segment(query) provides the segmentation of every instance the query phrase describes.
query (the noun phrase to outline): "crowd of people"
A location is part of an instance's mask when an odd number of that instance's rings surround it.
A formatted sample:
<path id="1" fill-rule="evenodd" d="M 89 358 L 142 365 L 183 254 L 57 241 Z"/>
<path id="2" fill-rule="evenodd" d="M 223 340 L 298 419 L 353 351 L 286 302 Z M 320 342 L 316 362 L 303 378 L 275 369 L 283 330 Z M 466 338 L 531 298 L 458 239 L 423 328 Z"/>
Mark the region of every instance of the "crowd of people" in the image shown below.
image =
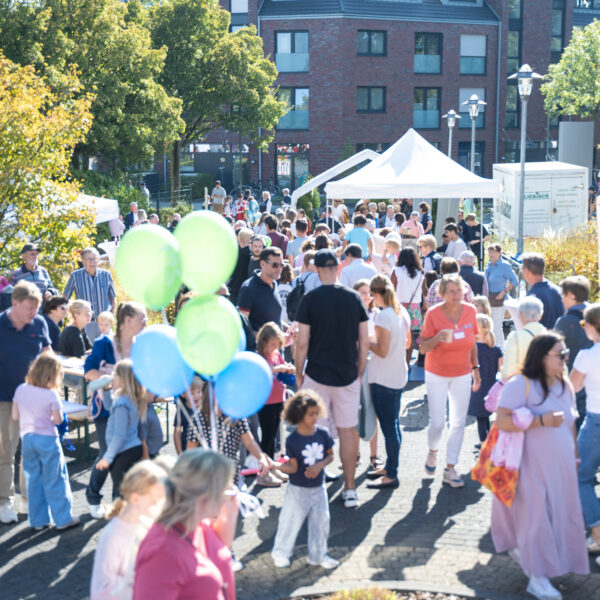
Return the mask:
<path id="1" fill-rule="evenodd" d="M 89 408 L 100 446 L 85 493 L 92 518 L 110 518 L 96 552 L 91 587 L 91 598 L 183 598 L 195 594 L 207 598 L 231 598 L 234 594 L 233 570 L 243 566 L 231 553 L 238 508 L 236 493 L 247 488 L 248 473 L 256 474 L 256 485 L 287 488 L 271 553 L 275 567 L 288 568 L 300 527 L 308 519 L 308 562 L 330 570 L 340 564 L 326 552 L 330 517 L 325 482 L 339 477 L 329 466 L 337 439 L 343 479 L 342 502 L 348 510 L 360 506 L 355 473 L 359 462 L 359 411 L 371 402 L 378 421 L 370 445 L 366 487 L 384 492 L 399 487 L 402 434 L 400 420 L 401 398 L 411 370 L 417 377 L 423 368 L 429 419 L 423 462 L 424 477 L 433 477 L 443 451 L 443 483 L 457 490 L 465 485 L 458 467 L 468 415 L 476 418 L 480 447 L 487 440 L 493 415 L 486 400 L 491 390 L 501 387 L 495 422 L 500 431 L 525 433 L 515 502 L 510 509 L 494 497 L 491 521 L 497 551 L 509 551 L 529 577 L 528 591 L 538 598 L 560 598 L 549 579 L 569 572 L 588 573 L 587 552 L 600 552 L 600 504 L 594 488 L 600 460 L 600 372 L 593 367 L 600 351 L 600 304 L 589 304 L 590 284 L 583 276 L 569 276 L 557 286 L 546 279 L 544 256 L 534 253 L 523 254 L 521 274 L 529 290 L 518 299 L 518 319 L 508 326 L 506 300 L 522 287 L 500 244 L 488 243 L 486 268 L 480 258 L 490 233 L 470 214 L 447 219 L 439 245 L 429 205 L 422 201 L 414 211 L 412 199 L 395 199 L 388 204 L 359 201 L 350 223 L 349 208 L 337 199 L 319 216 L 290 208 L 274 210 L 268 191 L 259 202 L 242 194 L 234 202 L 217 181 L 209 205 L 230 222 L 239 243 L 238 261 L 228 284 L 218 291 L 238 307 L 249 349 L 263 355 L 274 373 L 270 398 L 255 416 L 234 421 L 218 410 L 211 414 L 210 383 L 196 375 L 188 391 L 176 400 L 174 436 L 176 463 L 160 454 L 164 435 L 153 405 L 158 400 L 136 380 L 130 358 L 132 343 L 148 322 L 145 306 L 128 300 L 118 304 L 111 272 L 101 268 L 95 248 L 81 250 L 81 265 L 71 273 L 62 295 L 53 285 L 47 270 L 38 263 L 39 247 L 28 242 L 22 249 L 23 262 L 7 280 L 2 295 L 10 301 L 0 320 L 0 522 L 18 521 L 14 482 L 16 449 L 21 439 L 20 511 L 28 512 L 31 528 L 42 529 L 54 523 L 59 530 L 77 526 L 60 432 L 65 421 L 59 390 L 70 383 L 59 356 L 81 357 L 92 394 Z M 113 507 L 103 505 L 102 488 L 111 473 Z M 124 225 L 127 229 L 142 222 L 134 206 Z M 385 461 L 377 456 L 377 432 L 384 436 Z M 195 294 L 183 290 L 176 301 L 178 309 Z M 523 408 L 531 414 L 526 428 L 515 416 Z M 207 439 L 216 441 L 212 451 L 201 447 Z"/>

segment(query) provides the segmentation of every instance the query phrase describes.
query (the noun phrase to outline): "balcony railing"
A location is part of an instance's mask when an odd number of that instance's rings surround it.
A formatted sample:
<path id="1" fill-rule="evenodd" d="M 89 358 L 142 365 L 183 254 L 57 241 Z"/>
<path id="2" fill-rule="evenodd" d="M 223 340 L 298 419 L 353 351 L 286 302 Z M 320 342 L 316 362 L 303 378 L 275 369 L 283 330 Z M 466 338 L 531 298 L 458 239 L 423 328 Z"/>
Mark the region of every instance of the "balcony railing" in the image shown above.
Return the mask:
<path id="1" fill-rule="evenodd" d="M 486 57 L 475 57 L 461 56 L 460 61 L 460 74 L 484 75 L 486 70 Z"/>
<path id="2" fill-rule="evenodd" d="M 460 112 L 461 119 L 457 122 L 459 123 L 459 129 L 470 129 L 472 125 L 471 124 L 471 118 L 469 112 Z M 479 129 L 484 127 L 485 118 L 483 112 L 480 112 L 477 117 L 476 122 L 476 128 Z"/>
<path id="3" fill-rule="evenodd" d="M 287 129 L 292 130 L 305 130 L 309 128 L 309 110 L 291 110 L 279 120 L 276 128 L 279 130 L 283 130 Z"/>
<path id="4" fill-rule="evenodd" d="M 414 54 L 414 73 L 441 73 L 441 56 L 432 54 Z"/>
<path id="5" fill-rule="evenodd" d="M 435 129 L 440 127 L 440 110 L 422 110 L 414 109 L 413 114 L 413 126 L 418 129 Z"/>
<path id="6" fill-rule="evenodd" d="M 276 67 L 279 72 L 309 72 L 309 53 L 276 53 L 275 58 Z"/>

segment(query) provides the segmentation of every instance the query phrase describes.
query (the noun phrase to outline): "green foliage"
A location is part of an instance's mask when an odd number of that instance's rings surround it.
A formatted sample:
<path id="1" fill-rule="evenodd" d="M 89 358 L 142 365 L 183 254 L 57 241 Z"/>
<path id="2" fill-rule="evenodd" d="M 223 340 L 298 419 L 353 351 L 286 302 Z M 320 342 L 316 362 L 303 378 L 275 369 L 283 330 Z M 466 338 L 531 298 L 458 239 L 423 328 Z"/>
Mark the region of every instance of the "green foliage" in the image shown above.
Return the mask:
<path id="1" fill-rule="evenodd" d="M 160 223 L 166 227 L 170 222 L 174 214 L 177 213 L 183 218 L 184 216 L 193 211 L 193 206 L 189 203 L 180 201 L 173 206 L 160 209 L 159 214 Z"/>
<path id="2" fill-rule="evenodd" d="M 204 195 L 204 189 L 207 188 L 209 194 L 210 194 L 214 185 L 214 181 L 215 179 L 214 174 L 208 173 L 201 173 L 193 176 L 188 176 L 182 177 L 182 183 L 184 187 L 191 186 L 191 192 L 192 200 L 203 199 Z"/>
<path id="3" fill-rule="evenodd" d="M 54 284 L 60 287 L 65 275 L 71 271 L 79 249 L 89 245 L 94 223 L 93 211 L 78 204 L 79 185 L 67 177 L 72 148 L 83 140 L 91 124 L 90 106 L 93 98 L 83 93 L 81 85 L 74 74 L 70 74 L 65 91 L 60 95 L 53 93 L 47 81 L 36 75 L 32 67 L 20 67 L 0 54 L 0 269 L 14 269 L 20 262 L 20 250 L 25 239 L 39 243 L 43 249 L 41 260 L 52 276 Z"/>
<path id="4" fill-rule="evenodd" d="M 545 78 L 546 82 L 540 87 L 545 98 L 544 103 L 546 112 L 552 116 L 571 115 L 583 118 L 595 118 L 600 111 L 600 21 L 595 20 L 584 28 L 574 27 L 570 43 L 564 50 L 560 62 L 549 66 L 549 71 Z"/>
<path id="5" fill-rule="evenodd" d="M 313 209 L 318 210 L 321 205 L 321 197 L 319 193 L 318 188 L 314 188 L 313 190 L 305 194 L 298 199 L 297 204 L 297 208 L 301 208 L 305 210 L 307 217 L 312 220 L 313 213 Z M 309 174 L 307 178 L 307 182 L 314 178 Z"/>
<path id="6" fill-rule="evenodd" d="M 0 45 L 10 59 L 23 65 L 32 64 L 46 75 L 54 90 L 61 92 L 69 81 L 64 78 L 71 65 L 76 65 L 83 88 L 96 94 L 92 109 L 94 121 L 86 140 L 81 140 L 76 149 L 77 163 L 81 157 L 84 170 L 89 156 L 100 154 L 104 161 L 119 169 L 134 165 L 145 165 L 150 162 L 157 147 L 163 147 L 178 138 L 183 129 L 183 122 L 180 118 L 181 100 L 168 96 L 158 79 L 163 69 L 166 52 L 165 48 L 153 48 L 147 22 L 147 12 L 138 0 L 125 3 L 115 0 L 41 0 L 35 3 L 0 0 Z"/>

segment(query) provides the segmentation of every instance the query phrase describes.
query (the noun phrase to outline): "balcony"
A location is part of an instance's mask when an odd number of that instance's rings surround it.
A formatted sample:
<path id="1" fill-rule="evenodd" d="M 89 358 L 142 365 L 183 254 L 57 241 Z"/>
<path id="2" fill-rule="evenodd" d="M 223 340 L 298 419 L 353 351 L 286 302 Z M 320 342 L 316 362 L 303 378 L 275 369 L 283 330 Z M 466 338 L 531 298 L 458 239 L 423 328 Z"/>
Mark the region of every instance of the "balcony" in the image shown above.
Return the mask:
<path id="1" fill-rule="evenodd" d="M 276 129 L 281 130 L 305 130 L 309 129 L 309 110 L 290 110 L 287 114 L 282 117 L 277 124 Z"/>
<path id="2" fill-rule="evenodd" d="M 309 72 L 309 52 L 305 53 L 275 53 L 275 62 L 278 72 Z"/>
<path id="3" fill-rule="evenodd" d="M 479 57 L 461 56 L 460 61 L 460 74 L 485 75 L 486 71 L 486 57 Z"/>
<path id="4" fill-rule="evenodd" d="M 440 110 L 425 110 L 413 109 L 413 126 L 417 129 L 437 129 L 440 125 Z"/>
<path id="5" fill-rule="evenodd" d="M 441 56 L 437 54 L 414 54 L 414 73 L 428 73 L 433 74 L 441 72 Z"/>

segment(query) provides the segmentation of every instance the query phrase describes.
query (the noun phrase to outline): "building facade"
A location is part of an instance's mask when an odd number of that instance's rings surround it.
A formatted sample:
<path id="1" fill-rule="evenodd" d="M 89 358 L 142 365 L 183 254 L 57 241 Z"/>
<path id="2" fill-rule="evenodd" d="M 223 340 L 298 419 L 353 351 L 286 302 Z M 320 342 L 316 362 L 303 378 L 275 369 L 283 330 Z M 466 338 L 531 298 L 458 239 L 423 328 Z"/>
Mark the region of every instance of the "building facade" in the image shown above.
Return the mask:
<path id="1" fill-rule="evenodd" d="M 448 129 L 443 115 L 453 108 L 462 118 L 454 129 L 452 157 L 468 168 L 470 164 L 471 120 L 463 102 L 475 93 L 485 103 L 476 122 L 475 168 L 478 173 L 490 177 L 493 163 L 519 160 L 520 106 L 516 83 L 507 79 L 524 62 L 543 75 L 552 62 L 557 62 L 574 26 L 581 26 L 600 16 L 600 0 L 221 0 L 222 7 L 232 12 L 232 30 L 254 23 L 263 40 L 264 50 L 277 65 L 279 94 L 290 110 L 280 121 L 268 153 L 260 153 L 252 146 L 237 146 L 244 163 L 244 182 L 261 180 L 293 189 L 304 182 L 308 174 L 316 175 L 364 147 L 384 151 L 411 127 L 444 152 L 448 151 Z M 547 118 L 537 83 L 529 103 L 527 129 L 527 160 L 543 160 L 556 154 L 559 122 Z M 235 153 L 234 134 L 214 132 L 200 149 L 205 150 L 210 147 Z M 193 158 L 197 172 L 212 163 L 200 153 Z"/>

